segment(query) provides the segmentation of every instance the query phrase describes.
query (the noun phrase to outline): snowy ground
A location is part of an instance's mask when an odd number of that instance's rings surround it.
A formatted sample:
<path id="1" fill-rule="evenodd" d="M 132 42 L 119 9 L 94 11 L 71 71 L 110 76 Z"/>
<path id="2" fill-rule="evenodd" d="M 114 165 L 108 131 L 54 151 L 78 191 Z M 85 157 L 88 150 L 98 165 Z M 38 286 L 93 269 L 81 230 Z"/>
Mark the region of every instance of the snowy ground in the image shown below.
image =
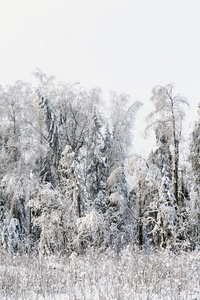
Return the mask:
<path id="1" fill-rule="evenodd" d="M 43 299 L 54 300 L 105 300 L 139 300 L 162 299 L 166 300 L 171 299 L 200 299 L 200 256 L 197 252 L 188 254 L 183 252 L 177 255 L 167 252 L 154 252 L 148 253 L 126 249 L 125 251 L 117 256 L 109 250 L 107 253 L 101 254 L 90 252 L 84 256 L 71 255 L 71 258 L 60 258 L 56 257 L 40 258 L 24 256 L 16 256 L 11 258 L 3 252 L 0 253 L 0 299 L 22 299 L 39 300 Z"/>

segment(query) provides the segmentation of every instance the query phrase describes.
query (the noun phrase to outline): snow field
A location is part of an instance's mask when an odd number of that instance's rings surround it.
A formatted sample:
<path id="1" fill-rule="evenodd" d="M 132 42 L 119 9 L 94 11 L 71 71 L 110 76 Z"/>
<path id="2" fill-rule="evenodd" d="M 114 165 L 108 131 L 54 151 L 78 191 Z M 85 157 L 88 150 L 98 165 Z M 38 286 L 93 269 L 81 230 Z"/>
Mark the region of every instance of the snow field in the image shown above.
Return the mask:
<path id="1" fill-rule="evenodd" d="M 0 274 L 0 299 L 41 300 L 41 299 L 56 300 L 137 300 L 163 299 L 165 300 L 176 299 L 188 299 L 195 300 L 200 299 L 200 257 L 198 253 L 187 253 L 183 252 L 176 255 L 167 251 L 157 252 L 153 252 L 133 251 L 128 248 L 118 255 L 110 250 L 105 253 L 99 253 L 91 251 L 82 256 L 73 254 L 68 258 L 64 257 L 51 257 L 17 256 L 9 257 L 6 253 L 1 253 Z"/>

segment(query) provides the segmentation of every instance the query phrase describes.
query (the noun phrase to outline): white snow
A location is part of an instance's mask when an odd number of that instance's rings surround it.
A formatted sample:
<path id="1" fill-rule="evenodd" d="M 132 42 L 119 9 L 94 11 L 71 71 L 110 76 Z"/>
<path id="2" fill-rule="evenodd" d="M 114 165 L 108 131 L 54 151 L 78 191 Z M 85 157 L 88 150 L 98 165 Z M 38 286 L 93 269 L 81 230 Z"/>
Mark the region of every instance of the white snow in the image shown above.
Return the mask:
<path id="1" fill-rule="evenodd" d="M 187 253 L 183 252 L 175 255 L 171 252 L 166 251 L 158 252 L 146 252 L 134 250 L 129 247 L 117 256 L 110 249 L 105 253 L 96 253 L 92 250 L 84 255 L 78 255 L 74 254 L 67 258 L 65 257 L 60 258 L 55 256 L 39 258 L 34 257 L 22 256 L 10 257 L 6 254 L 1 253 L 0 277 L 0 299 L 21 299 L 40 300 L 44 299 L 51 300 L 105 300 L 121 299 L 124 300 L 145 300 L 149 299 L 154 300 L 163 299 L 167 300 L 176 299 L 192 300 L 199 299 L 200 295 L 199 277 L 200 271 L 199 253 Z"/>

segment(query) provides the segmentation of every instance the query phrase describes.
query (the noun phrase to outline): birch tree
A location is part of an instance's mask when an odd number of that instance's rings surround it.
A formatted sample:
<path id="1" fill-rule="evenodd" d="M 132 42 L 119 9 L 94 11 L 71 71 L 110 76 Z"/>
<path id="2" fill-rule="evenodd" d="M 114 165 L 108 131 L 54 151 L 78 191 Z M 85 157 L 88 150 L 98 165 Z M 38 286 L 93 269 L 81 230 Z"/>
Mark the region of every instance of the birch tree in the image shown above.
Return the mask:
<path id="1" fill-rule="evenodd" d="M 185 115 L 184 106 L 189 107 L 189 103 L 184 96 L 180 94 L 176 95 L 173 94 L 173 84 L 169 84 L 165 86 L 157 86 L 153 88 L 152 93 L 151 101 L 153 102 L 155 109 L 151 113 L 147 115 L 146 120 L 147 124 L 145 132 L 147 134 L 150 129 L 154 130 L 158 139 L 163 137 L 166 139 L 168 151 L 169 151 L 171 166 L 173 173 L 174 194 L 178 205 L 181 205 L 179 198 L 179 156 L 180 158 L 179 147 L 182 136 L 182 128 L 183 122 Z"/>
<path id="2" fill-rule="evenodd" d="M 30 176 L 30 167 L 32 165 L 29 159 L 31 151 L 30 142 L 31 130 L 27 123 L 28 113 L 31 109 L 31 99 L 32 91 L 30 85 L 18 80 L 16 83 L 1 90 L 0 97 L 1 110 L 0 111 L 1 116 L 0 137 L 1 150 L 0 154 L 1 172 L 0 181 L 1 179 L 1 195 L 2 201 L 6 215 L 5 223 L 2 230 L 5 247 L 10 247 L 16 250 L 21 242 L 27 235 L 27 215 L 26 204 L 28 199 L 29 189 L 31 181 Z M 20 239 L 17 241 L 12 241 L 11 235 Z"/>
<path id="3" fill-rule="evenodd" d="M 124 167 L 125 161 L 129 152 L 131 145 L 132 147 L 133 135 L 133 131 L 132 133 L 135 118 L 138 110 L 142 105 L 142 103 L 138 101 L 134 102 L 133 104 L 129 106 L 130 100 L 128 95 L 124 94 L 119 95 L 113 91 L 111 94 L 111 105 L 110 109 L 111 113 L 110 115 L 112 128 L 112 138 L 111 142 L 110 163 L 111 171 L 118 167 Z"/>

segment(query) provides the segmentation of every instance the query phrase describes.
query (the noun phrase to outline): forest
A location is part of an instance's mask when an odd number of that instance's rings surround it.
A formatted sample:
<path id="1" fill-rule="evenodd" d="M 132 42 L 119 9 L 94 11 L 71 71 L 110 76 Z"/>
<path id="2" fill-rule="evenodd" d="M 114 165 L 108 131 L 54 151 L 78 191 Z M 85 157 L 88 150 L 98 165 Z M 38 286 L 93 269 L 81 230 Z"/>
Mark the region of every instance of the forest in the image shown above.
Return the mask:
<path id="1" fill-rule="evenodd" d="M 56 82 L 54 76 L 47 76 L 38 69 L 34 73 L 38 83 L 36 87 L 30 83 L 19 81 L 0 89 L 0 248 L 10 254 L 34 253 L 45 256 L 58 254 L 62 256 L 83 255 L 89 249 L 95 249 L 103 253 L 111 249 L 118 254 L 128 247 L 141 250 L 166 249 L 176 253 L 183 250 L 187 252 L 199 250 L 200 220 L 200 114 L 193 127 L 186 148 L 182 133 L 184 117 L 189 106 L 188 100 L 181 94 L 175 95 L 173 84 L 153 87 L 151 98 L 154 108 L 145 118 L 146 126 L 144 134 L 154 133 L 156 137 L 156 150 L 148 149 L 149 153 L 147 160 L 133 151 L 134 139 L 134 121 L 142 103 L 138 102 L 131 103 L 129 96 L 125 94 L 110 93 L 110 101 L 103 99 L 101 87 L 88 90 L 77 83 Z"/>

